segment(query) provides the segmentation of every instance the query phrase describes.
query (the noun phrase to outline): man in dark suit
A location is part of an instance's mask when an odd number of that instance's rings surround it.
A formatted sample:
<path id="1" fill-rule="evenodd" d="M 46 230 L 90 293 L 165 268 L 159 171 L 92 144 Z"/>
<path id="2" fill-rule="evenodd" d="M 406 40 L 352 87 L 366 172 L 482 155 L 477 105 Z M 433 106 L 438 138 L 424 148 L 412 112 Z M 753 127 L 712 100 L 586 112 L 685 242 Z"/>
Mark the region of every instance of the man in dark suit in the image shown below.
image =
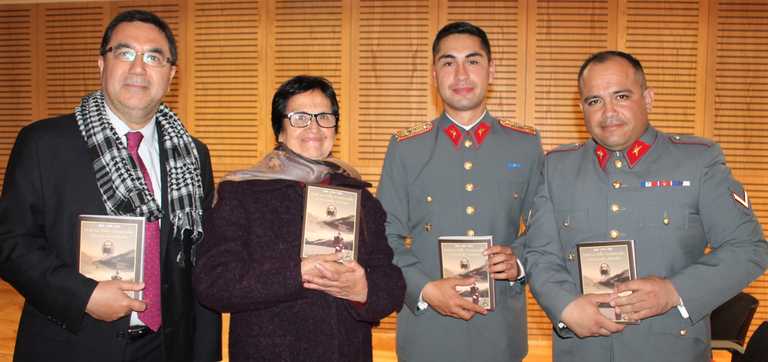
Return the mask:
<path id="1" fill-rule="evenodd" d="M 119 14 L 108 26 L 103 37 L 98 61 L 103 89 L 86 96 L 72 114 L 33 123 L 20 131 L 9 161 L 0 203 L 0 276 L 11 284 L 26 300 L 20 322 L 14 356 L 15 361 L 220 361 L 220 316 L 200 306 L 193 296 L 190 281 L 196 246 L 202 237 L 201 220 L 203 209 L 211 206 L 213 184 L 209 153 L 206 146 L 189 135 L 177 117 L 160 101 L 168 90 L 176 69 L 177 49 L 169 26 L 154 14 L 145 11 L 134 10 Z M 79 244 L 79 215 L 144 216 L 146 223 L 143 250 L 143 283 L 114 280 L 94 280 L 78 272 Z M 143 300 L 130 298 L 125 292 L 143 291 Z"/>

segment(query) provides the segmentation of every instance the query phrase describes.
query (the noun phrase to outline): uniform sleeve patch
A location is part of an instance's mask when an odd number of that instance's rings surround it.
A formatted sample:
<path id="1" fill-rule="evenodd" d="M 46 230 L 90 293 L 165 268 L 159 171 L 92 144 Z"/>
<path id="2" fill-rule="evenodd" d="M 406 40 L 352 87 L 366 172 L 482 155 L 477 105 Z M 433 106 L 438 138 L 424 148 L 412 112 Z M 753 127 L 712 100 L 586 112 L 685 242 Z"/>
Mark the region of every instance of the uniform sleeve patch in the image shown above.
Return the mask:
<path id="1" fill-rule="evenodd" d="M 395 132 L 394 134 L 398 142 L 420 135 L 427 133 L 432 130 L 433 126 L 433 122 L 427 122 L 405 129 Z"/>
<path id="2" fill-rule="evenodd" d="M 530 135 L 536 135 L 537 131 L 534 127 L 518 123 L 514 121 L 507 119 L 498 119 L 499 124 L 503 127 L 522 133 Z"/>

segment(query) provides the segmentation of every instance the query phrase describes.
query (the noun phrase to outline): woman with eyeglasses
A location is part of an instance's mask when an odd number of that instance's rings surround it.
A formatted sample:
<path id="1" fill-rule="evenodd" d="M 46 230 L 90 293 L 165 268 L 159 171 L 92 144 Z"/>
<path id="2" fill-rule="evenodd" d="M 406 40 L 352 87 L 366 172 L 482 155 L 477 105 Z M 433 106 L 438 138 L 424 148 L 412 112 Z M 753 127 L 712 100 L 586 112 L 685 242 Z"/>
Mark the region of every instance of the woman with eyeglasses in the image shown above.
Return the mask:
<path id="1" fill-rule="evenodd" d="M 338 127 L 339 111 L 335 91 L 325 78 L 299 75 L 283 83 L 274 95 L 272 103 L 272 127 L 279 144 L 254 167 L 229 174 L 219 183 L 216 205 L 204 216 L 204 240 L 201 244 L 193 280 L 199 300 L 212 309 L 231 313 L 229 352 L 231 361 L 372 361 L 371 327 L 402 306 L 405 286 L 400 269 L 392 264 L 393 253 L 387 243 L 384 230 L 385 210 L 367 189 L 371 185 L 361 180 L 355 169 L 330 156 Z M 301 251 L 305 196 L 307 185 L 326 185 L 362 191 L 356 261 L 343 258 L 332 244 L 327 254 L 301 258 Z M 329 222 L 329 226 L 343 229 L 340 225 Z"/>

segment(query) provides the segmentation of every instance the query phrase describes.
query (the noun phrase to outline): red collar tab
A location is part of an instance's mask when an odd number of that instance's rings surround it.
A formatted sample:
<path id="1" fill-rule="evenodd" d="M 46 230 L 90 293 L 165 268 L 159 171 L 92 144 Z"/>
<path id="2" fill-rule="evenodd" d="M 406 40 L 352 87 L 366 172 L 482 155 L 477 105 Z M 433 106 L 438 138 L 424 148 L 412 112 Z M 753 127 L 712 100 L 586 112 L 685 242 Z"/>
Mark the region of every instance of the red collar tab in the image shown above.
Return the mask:
<path id="1" fill-rule="evenodd" d="M 599 163 L 601 169 L 605 169 L 605 167 L 609 158 L 609 153 L 607 149 L 601 145 L 597 143 L 595 151 L 595 155 Z"/>
<path id="2" fill-rule="evenodd" d="M 461 140 L 463 136 L 462 137 L 462 132 L 456 125 L 452 123 L 447 127 L 443 130 L 446 135 L 456 147 L 458 147 Z"/>
<path id="3" fill-rule="evenodd" d="M 473 134 L 474 132 L 474 137 L 478 145 L 481 145 L 486 137 L 490 132 L 491 128 L 489 124 L 485 122 L 480 122 L 475 128 Z"/>
<path id="4" fill-rule="evenodd" d="M 650 148 L 650 145 L 646 143 L 639 139 L 631 145 L 626 151 L 626 157 L 628 161 L 630 167 L 634 167 L 641 158 L 647 153 Z"/>

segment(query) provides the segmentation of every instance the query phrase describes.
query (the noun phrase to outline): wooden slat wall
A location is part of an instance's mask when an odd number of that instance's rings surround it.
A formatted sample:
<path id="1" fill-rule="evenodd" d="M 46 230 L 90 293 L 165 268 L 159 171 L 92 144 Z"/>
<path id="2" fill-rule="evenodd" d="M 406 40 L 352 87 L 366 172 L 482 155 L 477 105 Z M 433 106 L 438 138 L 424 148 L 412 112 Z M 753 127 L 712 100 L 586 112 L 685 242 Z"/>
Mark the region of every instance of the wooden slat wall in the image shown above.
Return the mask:
<path id="1" fill-rule="evenodd" d="M 629 0 L 626 6 L 625 32 L 621 32 L 620 46 L 640 59 L 647 74 L 648 84 L 655 89 L 656 98 L 653 104 L 651 119 L 654 125 L 666 132 L 690 134 L 694 134 L 698 124 L 703 118 L 703 106 L 697 111 L 697 96 L 703 96 L 704 82 L 700 80 L 699 64 L 705 64 L 704 43 L 700 40 L 706 32 L 699 32 L 700 13 L 701 13 L 699 1 L 681 1 L 677 2 L 663 1 Z"/>
<path id="2" fill-rule="evenodd" d="M 263 10 L 258 3 L 244 0 L 225 3 L 200 0 L 192 3 L 190 12 L 195 21 L 188 25 L 190 46 L 186 53 L 190 70 L 189 83 L 190 101 L 187 122 L 192 125 L 193 133 L 207 144 L 211 153 L 216 156 L 213 160 L 214 175 L 218 179 L 231 170 L 243 168 L 254 163 L 264 142 L 262 135 L 267 130 L 258 124 L 268 113 L 263 109 L 267 106 L 261 100 L 264 95 L 265 74 L 262 70 L 264 58 L 260 44 L 264 41 L 263 26 Z"/>
<path id="3" fill-rule="evenodd" d="M 5 167 L 17 134 L 20 127 L 27 124 L 32 120 L 34 103 L 33 94 L 33 88 L 35 73 L 35 67 L 33 61 L 33 49 L 29 46 L 35 38 L 32 20 L 35 14 L 34 9 L 30 6 L 0 6 L 0 163 Z M 0 177 L 0 186 L 4 179 L 4 171 Z"/>
<path id="4" fill-rule="evenodd" d="M 429 1 L 380 1 L 362 0 L 353 5 L 353 25 L 355 29 L 352 33 L 351 45 L 352 51 L 352 94 L 351 117 L 342 120 L 351 126 L 355 135 L 350 141 L 352 161 L 361 167 L 361 171 L 368 182 L 377 183 L 385 152 L 392 130 L 405 128 L 429 119 L 434 113 L 428 105 L 431 101 L 431 39 L 433 34 L 434 12 Z"/>
<path id="5" fill-rule="evenodd" d="M 762 222 L 765 231 L 768 224 L 768 150 L 768 45 L 768 2 L 760 0 L 722 0 L 714 2 L 708 28 L 713 33 L 709 45 L 710 58 L 708 64 L 709 90 L 707 94 L 708 122 L 712 130 L 711 136 L 719 142 L 734 173 L 744 184 L 752 201 L 754 210 Z M 764 275 L 748 287 L 747 291 L 760 299 L 761 303 L 754 321 L 768 320 L 768 275 Z M 749 333 L 753 332 L 759 323 L 753 323 Z"/>
<path id="6" fill-rule="evenodd" d="M 616 42 L 612 35 L 616 33 L 615 9 L 609 1 L 570 1 L 550 0 L 531 3 L 528 14 L 528 27 L 527 36 L 529 44 L 527 50 L 528 64 L 526 98 L 528 102 L 526 118 L 542 132 L 545 151 L 559 144 L 577 142 L 587 138 L 578 106 L 578 88 L 576 79 L 579 66 L 589 54 L 611 47 Z"/>
<path id="7" fill-rule="evenodd" d="M 274 145 L 269 117 L 272 92 L 283 80 L 300 73 L 323 75 L 333 82 L 341 101 L 342 125 L 333 153 L 353 163 L 375 187 L 390 132 L 433 118 L 441 108 L 431 77 L 431 42 L 438 29 L 448 21 L 467 20 L 483 26 L 490 34 L 498 74 L 491 88 L 489 103 L 492 113 L 540 128 L 546 150 L 562 143 L 579 142 L 586 138 L 579 109 L 576 77 L 579 65 L 592 52 L 613 48 L 630 51 L 640 58 L 657 93 L 652 122 L 664 130 L 712 137 L 721 143 L 734 173 L 744 182 L 759 218 L 768 222 L 768 122 L 768 4 L 763 0 L 513 0 L 481 1 L 439 0 L 329 0 L 323 1 L 163 0 L 159 1 L 97 1 L 7 5 L 0 6 L 0 62 L 0 167 L 4 166 L 18 128 L 34 119 L 71 112 L 81 96 L 100 87 L 96 59 L 103 28 L 118 11 L 136 7 L 151 8 L 170 22 L 179 44 L 180 59 L 176 78 L 166 101 L 183 119 L 187 127 L 210 146 L 217 180 L 228 171 L 252 164 Z M 532 341 L 549 341 L 550 323 L 531 297 L 529 305 L 529 333 Z M 768 279 L 764 276 L 746 289 L 763 301 L 755 322 L 768 319 Z M 393 331 L 394 319 L 389 317 L 378 331 Z"/>
<path id="8" fill-rule="evenodd" d="M 43 113 L 47 117 L 71 113 L 84 95 L 100 88 L 100 81 L 97 60 L 102 34 L 108 21 L 108 10 L 105 3 L 84 3 L 78 3 L 41 5 L 40 17 L 45 20 L 37 23 L 38 32 L 42 34 L 42 69 L 44 81 L 39 90 L 33 90 L 44 94 L 41 98 Z"/>

